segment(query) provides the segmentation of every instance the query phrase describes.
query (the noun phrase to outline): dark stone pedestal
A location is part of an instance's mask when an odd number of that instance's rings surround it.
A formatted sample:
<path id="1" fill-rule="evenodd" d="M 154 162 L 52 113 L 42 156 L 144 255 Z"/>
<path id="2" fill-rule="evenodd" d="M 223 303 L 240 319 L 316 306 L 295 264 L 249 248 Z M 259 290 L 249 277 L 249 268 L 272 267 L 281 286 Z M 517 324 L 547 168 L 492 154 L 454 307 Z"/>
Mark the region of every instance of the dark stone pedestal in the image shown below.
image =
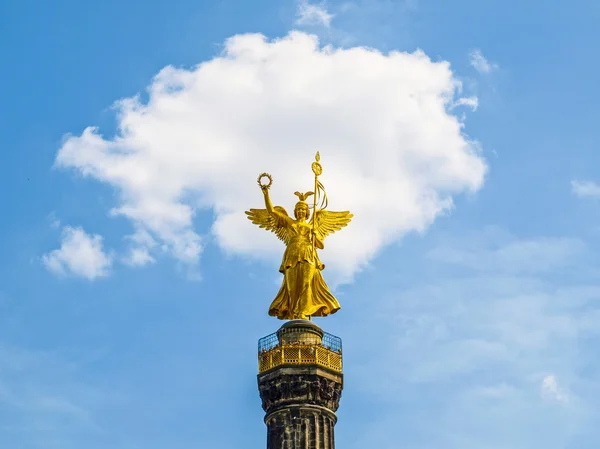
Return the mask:
<path id="1" fill-rule="evenodd" d="M 259 390 L 263 408 L 266 412 L 265 421 L 268 430 L 267 441 L 267 449 L 334 449 L 334 426 L 337 420 L 335 413 L 338 409 L 343 385 L 343 377 L 342 373 L 315 365 L 283 365 L 259 374 L 258 379 Z M 298 331 L 298 329 L 290 329 L 292 323 L 287 324 L 287 330 Z M 305 333 L 307 325 L 302 325 L 302 333 Z M 285 341 L 286 337 L 280 335 L 280 341 Z"/>

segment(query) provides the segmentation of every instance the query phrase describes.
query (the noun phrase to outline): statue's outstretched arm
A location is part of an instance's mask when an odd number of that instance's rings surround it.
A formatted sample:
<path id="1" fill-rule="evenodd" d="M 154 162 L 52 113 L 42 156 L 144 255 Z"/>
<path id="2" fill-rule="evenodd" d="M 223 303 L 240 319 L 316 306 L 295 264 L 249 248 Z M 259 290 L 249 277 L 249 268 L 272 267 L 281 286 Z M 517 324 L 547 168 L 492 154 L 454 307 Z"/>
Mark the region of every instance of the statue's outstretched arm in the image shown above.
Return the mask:
<path id="1" fill-rule="evenodd" d="M 286 211 L 282 207 L 278 206 L 273 206 L 270 197 L 268 188 L 261 186 L 261 189 L 264 195 L 266 209 L 271 216 L 275 217 L 278 221 L 278 226 L 288 226 L 291 224 L 291 220 Z"/>
<path id="2" fill-rule="evenodd" d="M 271 201 L 268 187 L 264 186 L 260 186 L 264 196 L 265 204 L 267 211 L 272 214 L 276 214 L 276 212 Z"/>

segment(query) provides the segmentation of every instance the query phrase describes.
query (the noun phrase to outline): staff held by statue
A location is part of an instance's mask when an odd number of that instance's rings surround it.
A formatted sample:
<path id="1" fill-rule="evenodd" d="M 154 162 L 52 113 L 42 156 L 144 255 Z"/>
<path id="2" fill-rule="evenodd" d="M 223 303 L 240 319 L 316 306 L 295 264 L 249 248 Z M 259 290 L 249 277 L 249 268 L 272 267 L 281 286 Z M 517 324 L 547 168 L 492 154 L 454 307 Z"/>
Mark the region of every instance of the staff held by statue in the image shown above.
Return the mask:
<path id="1" fill-rule="evenodd" d="M 316 231 L 315 227 L 317 223 L 316 217 L 318 197 L 321 198 L 320 209 L 325 209 L 327 206 L 327 196 L 324 187 L 318 178 L 323 172 L 322 166 L 320 163 L 320 155 L 318 151 L 315 156 L 315 160 L 312 164 L 311 168 L 315 176 L 314 189 L 313 207 L 312 226 L 313 236 L 312 240 L 313 250 L 316 254 L 315 238 L 316 240 Z"/>

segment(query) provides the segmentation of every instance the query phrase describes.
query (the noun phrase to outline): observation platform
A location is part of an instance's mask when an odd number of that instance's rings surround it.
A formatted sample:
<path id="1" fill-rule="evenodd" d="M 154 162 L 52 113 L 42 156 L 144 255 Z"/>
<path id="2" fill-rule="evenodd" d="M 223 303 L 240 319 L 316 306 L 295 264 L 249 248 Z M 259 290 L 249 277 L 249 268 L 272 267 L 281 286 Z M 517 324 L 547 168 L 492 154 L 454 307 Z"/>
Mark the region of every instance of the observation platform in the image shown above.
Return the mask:
<path id="1" fill-rule="evenodd" d="M 293 320 L 285 324 L 276 332 L 260 339 L 258 343 L 258 367 L 260 375 L 275 368 L 287 365 L 291 366 L 310 365 L 322 367 L 337 373 L 342 373 L 342 342 L 340 338 L 325 332 L 318 326 L 311 321 L 301 320 Z"/>

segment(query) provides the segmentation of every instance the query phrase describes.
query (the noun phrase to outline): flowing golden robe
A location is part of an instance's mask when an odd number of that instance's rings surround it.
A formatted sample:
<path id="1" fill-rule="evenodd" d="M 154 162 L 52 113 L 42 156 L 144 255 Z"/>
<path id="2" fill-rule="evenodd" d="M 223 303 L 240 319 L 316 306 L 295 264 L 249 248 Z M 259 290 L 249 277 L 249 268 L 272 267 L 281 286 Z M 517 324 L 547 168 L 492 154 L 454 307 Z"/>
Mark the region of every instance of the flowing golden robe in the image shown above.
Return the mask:
<path id="1" fill-rule="evenodd" d="M 269 315 L 276 316 L 281 319 L 305 319 L 309 316 L 325 316 L 337 312 L 340 308 L 339 303 L 329 290 L 320 272 L 324 267 L 312 245 L 312 230 L 310 224 L 303 222 L 295 222 L 291 221 L 282 225 L 289 227 L 289 231 L 292 236 L 285 250 L 279 271 L 284 275 L 282 285 L 277 295 L 269 308 Z M 284 221 L 286 217 L 282 217 L 278 219 Z"/>

